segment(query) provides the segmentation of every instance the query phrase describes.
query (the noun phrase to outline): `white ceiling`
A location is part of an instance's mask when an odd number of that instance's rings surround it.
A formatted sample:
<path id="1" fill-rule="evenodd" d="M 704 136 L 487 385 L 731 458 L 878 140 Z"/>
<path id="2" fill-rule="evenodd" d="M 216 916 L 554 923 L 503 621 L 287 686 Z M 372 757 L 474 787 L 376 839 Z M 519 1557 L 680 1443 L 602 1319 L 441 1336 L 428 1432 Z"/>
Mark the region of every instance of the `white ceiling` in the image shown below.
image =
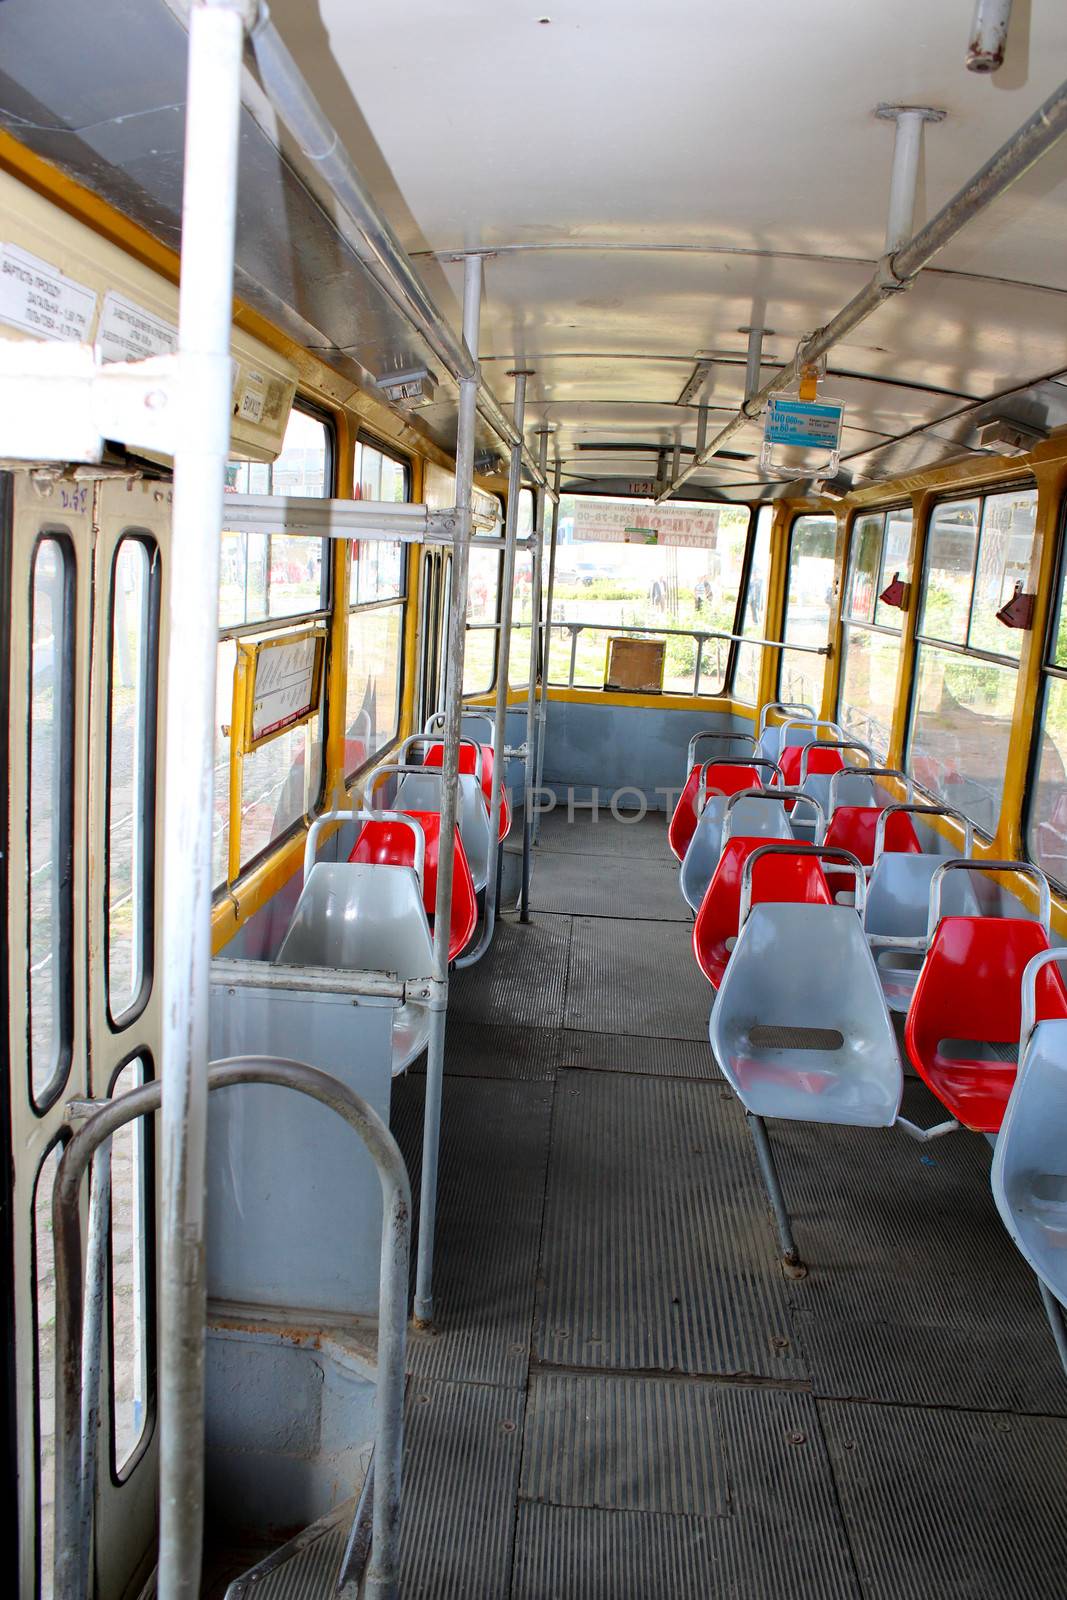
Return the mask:
<path id="1" fill-rule="evenodd" d="M 713 407 L 735 407 L 743 394 L 745 326 L 756 320 L 771 328 L 764 359 L 782 361 L 857 290 L 882 249 L 894 129 L 872 114 L 880 102 L 931 105 L 948 114 L 925 134 L 917 223 L 939 207 L 1067 75 L 1067 9 L 1062 0 L 1016 0 L 1005 67 L 989 78 L 966 72 L 963 57 L 974 0 L 733 0 L 677 0 L 651 7 L 646 0 L 397 0 L 375 7 L 323 0 L 316 16 L 304 0 L 273 0 L 271 13 L 438 301 L 456 319 L 461 268 L 448 253 L 488 249 L 480 355 L 499 399 L 509 401 L 508 366 L 532 365 L 531 421 L 551 420 L 566 470 L 631 476 L 654 458 L 577 450 L 583 442 L 662 446 L 695 441 L 696 408 L 674 405 L 701 353 L 716 360 L 705 395 Z M 1067 367 L 1067 140 L 946 250 L 911 293 L 886 305 L 832 355 L 824 391 L 848 402 L 845 451 L 859 451 Z M 754 472 L 718 462 L 697 480 L 710 487 Z M 447 423 L 449 401 L 426 411 L 435 427 Z M 759 449 L 757 429 L 732 446 Z"/>

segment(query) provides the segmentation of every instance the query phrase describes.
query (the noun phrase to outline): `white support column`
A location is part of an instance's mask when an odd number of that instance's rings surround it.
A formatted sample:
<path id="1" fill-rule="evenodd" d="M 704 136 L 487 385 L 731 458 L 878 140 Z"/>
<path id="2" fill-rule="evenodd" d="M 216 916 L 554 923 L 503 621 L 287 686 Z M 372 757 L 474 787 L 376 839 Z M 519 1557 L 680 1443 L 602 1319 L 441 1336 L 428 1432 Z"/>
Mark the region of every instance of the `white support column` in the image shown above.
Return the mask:
<path id="1" fill-rule="evenodd" d="M 174 703 L 166 722 L 162 982 L 162 1150 L 159 1363 L 160 1447 L 160 1524 L 158 1586 L 159 1600 L 195 1600 L 199 1596 L 203 1524 L 205 1273 L 204 1213 L 212 867 L 214 728 L 219 565 L 224 473 L 230 441 L 232 303 L 242 57 L 246 8 L 239 0 L 196 0 L 190 10 L 179 317 L 179 355 L 182 408 L 174 457 L 173 547 L 166 680 Z"/>
<path id="2" fill-rule="evenodd" d="M 478 352 L 482 277 L 482 256 L 468 255 L 465 260 L 463 330 L 467 349 L 473 360 L 474 374 L 460 383 L 456 462 L 456 511 L 446 666 L 440 836 L 435 911 L 433 976 L 447 988 L 458 786 L 459 743 L 461 728 L 475 434 L 479 380 Z M 432 1278 L 447 1002 L 437 1002 L 431 1014 L 424 1115 L 422 1179 L 414 1311 L 416 1322 L 426 1326 L 433 1317 Z"/>

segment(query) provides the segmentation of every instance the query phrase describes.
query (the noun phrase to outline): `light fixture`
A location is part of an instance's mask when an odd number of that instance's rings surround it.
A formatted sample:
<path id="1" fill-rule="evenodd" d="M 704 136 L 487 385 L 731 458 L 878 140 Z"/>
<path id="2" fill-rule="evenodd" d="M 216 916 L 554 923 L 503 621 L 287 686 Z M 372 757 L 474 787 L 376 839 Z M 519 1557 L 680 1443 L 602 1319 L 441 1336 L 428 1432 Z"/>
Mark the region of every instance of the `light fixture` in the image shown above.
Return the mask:
<path id="1" fill-rule="evenodd" d="M 1039 426 L 1020 422 L 1009 417 L 994 417 L 980 426 L 978 432 L 979 443 L 982 447 L 996 450 L 999 454 L 1012 455 L 1027 454 L 1039 443 L 1048 438 L 1048 430 Z"/>
<path id="2" fill-rule="evenodd" d="M 426 367 L 385 374 L 375 380 L 377 386 L 392 403 L 403 406 L 421 403 L 431 403 L 434 399 L 437 387 L 437 378 Z"/>

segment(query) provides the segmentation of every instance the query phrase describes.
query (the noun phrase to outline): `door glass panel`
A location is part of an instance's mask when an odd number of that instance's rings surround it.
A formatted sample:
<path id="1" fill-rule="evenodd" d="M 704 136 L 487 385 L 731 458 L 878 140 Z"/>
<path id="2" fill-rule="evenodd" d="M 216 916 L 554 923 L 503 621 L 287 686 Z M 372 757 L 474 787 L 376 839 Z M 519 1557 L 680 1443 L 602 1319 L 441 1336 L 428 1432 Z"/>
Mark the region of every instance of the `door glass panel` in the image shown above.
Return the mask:
<path id="1" fill-rule="evenodd" d="M 109 1015 L 113 1022 L 123 1018 L 139 997 L 146 971 L 146 946 L 151 920 L 151 885 L 147 880 L 154 815 L 154 775 L 149 740 L 153 732 L 156 642 L 151 612 L 151 586 L 155 549 L 139 538 L 128 537 L 119 542 L 112 568 L 108 751 L 107 840 L 107 988 Z"/>
<path id="2" fill-rule="evenodd" d="M 122 1478 L 144 1437 L 149 1423 L 149 1302 L 150 1218 L 148 1213 L 151 1191 L 146 1158 L 146 1134 L 152 1125 L 150 1120 L 139 1116 L 115 1133 L 111 1142 L 110 1286 L 111 1334 L 112 1458 L 116 1476 Z M 146 1082 L 144 1065 L 140 1057 L 124 1065 L 110 1090 L 114 1099 Z"/>
<path id="3" fill-rule="evenodd" d="M 56 1143 L 45 1157 L 38 1171 L 33 1200 L 33 1228 L 37 1454 L 38 1561 L 41 1600 L 51 1600 L 53 1593 L 55 1472 L 54 1393 L 55 1343 L 55 1268 L 52 1217 L 52 1195 L 63 1147 Z"/>
<path id="4" fill-rule="evenodd" d="M 68 954 L 72 929 L 74 698 L 74 557 L 65 536 L 46 536 L 39 541 L 34 555 L 31 582 L 28 844 L 28 994 L 32 1099 L 40 1110 L 53 1102 L 63 1086 L 69 1065 L 72 1025 L 72 1001 Z"/>

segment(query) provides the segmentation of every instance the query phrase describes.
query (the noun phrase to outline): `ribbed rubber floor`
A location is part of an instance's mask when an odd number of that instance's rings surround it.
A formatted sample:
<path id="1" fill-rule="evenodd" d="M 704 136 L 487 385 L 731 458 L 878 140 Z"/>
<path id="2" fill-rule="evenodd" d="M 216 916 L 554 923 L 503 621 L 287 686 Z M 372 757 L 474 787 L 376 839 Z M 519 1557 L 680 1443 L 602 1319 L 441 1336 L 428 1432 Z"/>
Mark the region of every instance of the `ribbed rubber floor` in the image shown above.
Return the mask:
<path id="1" fill-rule="evenodd" d="M 713 991 L 692 957 L 690 925 L 662 923 L 652 928 L 644 922 L 575 917 L 574 926 L 564 1025 L 572 1029 L 707 1042 Z"/>
<path id="2" fill-rule="evenodd" d="M 536 1348 L 539 1360 L 557 1365 L 726 1375 L 755 1374 L 782 1379 L 805 1376 L 794 1346 L 785 1281 L 774 1260 L 769 1219 L 742 1114 L 730 1090 L 718 1085 L 562 1071 L 558 1076 L 542 1257 Z"/>
<path id="3" fill-rule="evenodd" d="M 475 1384 L 431 1382 L 416 1378 L 409 1383 L 405 1419 L 405 1511 L 401 1536 L 401 1594 L 404 1600 L 433 1596 L 437 1600 L 504 1600 L 510 1590 L 517 1484 L 522 1450 L 524 1399 L 522 1392 Z"/>
<path id="4" fill-rule="evenodd" d="M 859 1594 L 814 1404 L 808 1395 L 719 1387 L 713 1393 L 720 1424 L 719 1448 L 729 1496 L 725 1515 L 623 1513 L 616 1510 L 520 1504 L 513 1600 L 615 1600 L 619 1596 L 713 1600 L 720 1596 L 743 1600 L 854 1600 Z M 665 1441 L 653 1428 L 632 1439 L 633 1451 L 660 1459 Z"/>
<path id="5" fill-rule="evenodd" d="M 898 1131 L 856 1130 L 778 1123 L 769 1128 L 801 1254 L 811 1267 L 808 1276 L 793 1287 L 797 1326 L 817 1393 L 928 1405 L 951 1405 L 1067 1415 L 1067 1380 L 1052 1353 L 1051 1336 L 1035 1283 L 1003 1228 L 989 1188 L 990 1150 L 985 1140 L 962 1132 L 920 1146 Z M 945 1113 L 921 1083 L 907 1083 L 903 1113 L 921 1127 L 943 1122 Z"/>
<path id="6" fill-rule="evenodd" d="M 606 870 L 603 856 L 580 857 L 571 852 L 539 852 L 531 885 L 531 906 L 534 911 L 563 912 L 610 918 L 639 918 L 645 921 L 665 921 L 692 924 L 692 915 L 680 891 L 676 862 L 627 857 L 624 872 Z"/>
<path id="7" fill-rule="evenodd" d="M 523 1387 L 526 1380 L 549 1140 L 551 1085 L 539 1082 L 493 1082 L 456 1077 L 446 1081 L 443 1100 L 434 1281 L 435 1316 L 433 1333 L 411 1333 L 408 1350 L 408 1371 L 419 1376 Z M 414 1234 L 417 1238 L 423 1123 L 423 1080 L 414 1078 L 394 1084 L 393 1130 L 407 1161 L 415 1203 Z"/>
<path id="8" fill-rule="evenodd" d="M 449 1018 L 495 1024 L 553 1028 L 561 1026 L 571 940 L 571 919 L 567 916 L 541 913 L 526 926 L 512 918 L 501 922 L 488 953 L 474 967 L 454 971 L 450 988 Z"/>
<path id="9" fill-rule="evenodd" d="M 560 1036 L 557 1065 L 587 1071 L 600 1071 L 699 1079 L 718 1079 L 720 1075 L 707 1038 L 700 1042 L 694 1041 L 576 1031 L 567 1029 Z"/>
<path id="10" fill-rule="evenodd" d="M 559 1057 L 562 1035 L 560 1030 L 478 1022 L 450 1013 L 446 1030 L 445 1075 L 497 1079 L 549 1080 L 553 1078 Z M 411 1069 L 412 1076 L 424 1076 L 426 1068 L 425 1053 Z"/>
<path id="11" fill-rule="evenodd" d="M 673 863 L 667 840 L 667 818 L 663 812 L 648 812 L 641 818 L 635 813 L 624 822 L 616 821 L 606 803 L 599 809 L 595 821 L 589 809 L 575 809 L 574 823 L 568 823 L 565 804 L 542 817 L 538 852 L 564 852 L 586 856 L 642 857 Z"/>
<path id="12" fill-rule="evenodd" d="M 650 920 L 636 902 L 620 918 L 590 915 L 582 899 L 587 850 L 605 884 L 624 885 L 666 860 L 666 818 L 625 826 L 585 821 L 570 831 L 548 817 L 538 867 L 552 854 L 560 913 L 535 912 L 531 929 L 505 919 L 489 959 L 454 981 L 446 1071 L 435 1277 L 435 1330 L 410 1339 L 402 1594 L 432 1600 L 1066 1600 L 1067 1591 L 1067 1389 L 1031 1277 L 1005 1236 L 989 1197 L 988 1147 L 967 1134 L 919 1147 L 902 1134 L 776 1123 L 769 1127 L 808 1276 L 786 1279 L 749 1131 L 732 1091 L 715 1076 L 706 1031 L 712 993 L 692 963 L 685 924 Z M 394 1123 L 418 1189 L 424 1078 L 413 1075 L 394 1084 Z M 908 1081 L 904 1114 L 924 1126 L 943 1118 L 921 1083 Z"/>
<path id="13" fill-rule="evenodd" d="M 1029 1417 L 823 1402 L 820 1407 L 842 1505 L 862 1577 L 865 1600 L 926 1600 L 930 1596 L 967 1600 L 1058 1600 L 1067 1593 L 1067 1519 L 1063 1516 L 1067 1475 L 1067 1422 Z"/>

